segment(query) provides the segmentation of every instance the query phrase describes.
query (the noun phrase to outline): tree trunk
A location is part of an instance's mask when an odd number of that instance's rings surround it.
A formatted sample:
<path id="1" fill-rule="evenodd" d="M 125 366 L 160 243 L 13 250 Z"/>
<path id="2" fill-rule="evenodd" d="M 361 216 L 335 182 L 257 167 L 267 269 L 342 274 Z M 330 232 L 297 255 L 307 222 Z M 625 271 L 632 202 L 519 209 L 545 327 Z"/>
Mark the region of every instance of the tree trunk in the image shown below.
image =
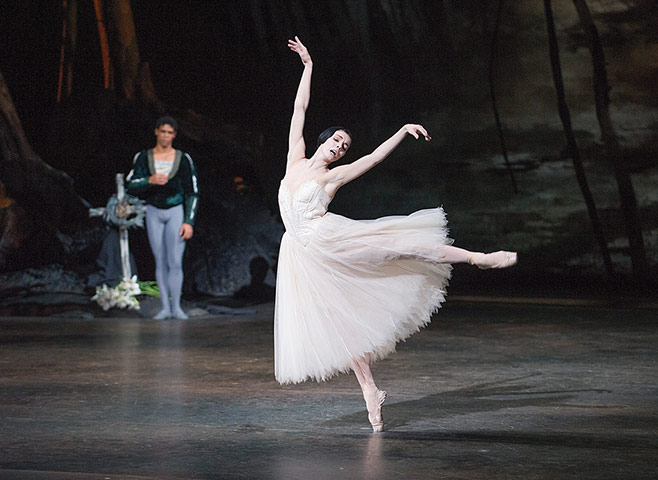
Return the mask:
<path id="1" fill-rule="evenodd" d="M 117 33 L 118 49 L 116 57 L 121 79 L 121 87 L 124 97 L 128 100 L 135 100 L 136 88 L 141 63 L 132 10 L 130 0 L 111 0 L 113 21 Z"/>
<path id="2" fill-rule="evenodd" d="M 6 196 L 4 185 L 0 181 L 0 271 L 6 270 L 14 267 L 10 263 L 10 258 L 13 258 L 15 253 L 24 242 L 26 238 L 24 227 L 26 223 L 25 212 L 14 200 Z"/>
<path id="3" fill-rule="evenodd" d="M 12 247 L 21 247 L 20 243 L 24 241 L 39 254 L 51 252 L 58 243 L 57 236 L 60 231 L 69 231 L 75 224 L 83 221 L 87 217 L 85 202 L 74 192 L 71 178 L 43 162 L 28 143 L 3 76 L 0 72 L 0 183 L 2 187 L 2 202 L 0 223 L 3 227 L 3 247 L 0 251 L 4 253 L 5 258 L 0 258 L 0 265 L 6 264 L 8 253 L 4 235 L 11 233 Z M 20 222 L 10 220 L 20 218 Z M 32 258 L 36 263 L 39 259 Z"/>
<path id="4" fill-rule="evenodd" d="M 512 187 L 514 193 L 518 193 L 518 189 L 514 174 L 508 159 L 508 155 L 497 103 L 495 83 L 494 72 L 496 56 L 496 49 L 498 34 L 502 12 L 503 0 L 499 0 L 494 23 L 494 30 L 491 45 L 489 68 L 489 75 L 488 75 L 490 90 L 490 94 L 494 116 L 503 158 L 509 174 Z"/>
<path id="5" fill-rule="evenodd" d="M 57 95 L 56 102 L 60 103 L 63 96 L 69 97 L 72 91 L 73 71 L 73 63 L 75 54 L 77 39 L 77 0 L 63 0 L 62 5 L 63 14 L 62 31 L 62 36 L 60 52 L 60 58 Z"/>
<path id="6" fill-rule="evenodd" d="M 67 19 L 68 17 L 67 24 L 68 31 L 67 40 L 67 50 L 65 53 L 66 58 L 65 63 L 66 96 L 70 96 L 72 91 L 73 77 L 73 68 L 77 44 L 78 22 L 78 0 L 68 0 Z"/>
<path id="7" fill-rule="evenodd" d="M 160 114 L 164 112 L 164 106 L 157 96 L 152 82 L 149 63 L 141 62 L 133 15 L 130 0 L 111 0 L 112 6 L 112 16 L 117 38 L 118 47 L 116 56 L 121 82 L 121 88 L 124 98 L 131 101 L 137 100 L 150 107 Z"/>
<path id="8" fill-rule="evenodd" d="M 610 254 L 604 232 L 599 219 L 594 199 L 589 187 L 579 150 L 573 131 L 569 109 L 565 97 L 563 78 L 552 9 L 551 0 L 544 0 L 544 4 L 547 26 L 550 58 L 553 78 L 556 91 L 559 115 L 562 123 L 566 139 L 567 151 L 573 162 L 576 177 L 586 205 L 594 234 L 599 246 L 607 274 L 612 277 L 614 273 Z"/>
<path id="9" fill-rule="evenodd" d="M 64 68 L 66 53 L 66 47 L 68 40 L 67 38 L 68 34 L 68 21 L 67 17 L 68 9 L 68 0 L 63 0 L 62 8 L 64 13 L 63 17 L 62 28 L 60 52 L 60 56 L 58 78 L 58 84 L 56 100 L 59 104 L 62 98 L 62 94 L 64 75 Z"/>
<path id="10" fill-rule="evenodd" d="M 112 67 L 111 67 L 109 46 L 103 11 L 101 0 L 94 0 L 94 5 L 97 25 L 99 36 L 99 43 L 101 48 L 101 52 L 104 76 L 103 81 L 104 89 L 111 89 L 111 73 Z"/>
<path id="11" fill-rule="evenodd" d="M 596 111 L 607 158 L 612 164 L 619 192 L 622 214 L 629 243 L 629 248 L 634 278 L 643 285 L 648 278 L 647 260 L 639 217 L 636 197 L 629 172 L 625 168 L 622 162 L 620 146 L 611 119 L 609 109 L 610 100 L 608 95 L 610 88 L 607 78 L 607 73 L 603 48 L 598 31 L 585 0 L 573 0 L 581 25 L 587 38 L 588 46 L 592 56 L 593 72 L 593 81 Z"/>

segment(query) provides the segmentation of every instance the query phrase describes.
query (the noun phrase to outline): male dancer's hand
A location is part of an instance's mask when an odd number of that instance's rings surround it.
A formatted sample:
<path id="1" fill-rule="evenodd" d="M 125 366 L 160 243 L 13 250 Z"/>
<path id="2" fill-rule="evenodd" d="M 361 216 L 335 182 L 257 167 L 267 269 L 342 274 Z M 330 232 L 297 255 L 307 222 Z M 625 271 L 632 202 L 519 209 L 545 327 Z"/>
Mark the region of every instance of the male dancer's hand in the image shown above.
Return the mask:
<path id="1" fill-rule="evenodd" d="M 193 235 L 193 227 L 187 223 L 183 223 L 180 230 L 179 234 L 181 237 L 181 239 L 185 241 L 190 239 Z"/>
<path id="2" fill-rule="evenodd" d="M 155 185 L 165 185 L 168 181 L 168 175 L 163 173 L 156 173 L 149 177 L 149 183 Z"/>

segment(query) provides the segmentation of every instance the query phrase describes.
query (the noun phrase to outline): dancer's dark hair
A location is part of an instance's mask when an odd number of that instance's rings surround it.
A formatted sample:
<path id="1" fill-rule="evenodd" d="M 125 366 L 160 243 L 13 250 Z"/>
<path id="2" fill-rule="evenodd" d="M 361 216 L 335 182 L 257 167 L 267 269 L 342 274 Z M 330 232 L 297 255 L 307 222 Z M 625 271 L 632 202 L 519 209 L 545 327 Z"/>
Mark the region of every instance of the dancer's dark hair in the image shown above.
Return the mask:
<path id="1" fill-rule="evenodd" d="M 161 126 L 165 125 L 169 125 L 173 128 L 175 132 L 178 132 L 179 127 L 177 122 L 173 117 L 169 116 L 165 116 L 161 117 L 157 120 L 155 125 L 155 129 L 159 129 Z"/>
<path id="2" fill-rule="evenodd" d="M 336 131 L 341 130 L 350 136 L 350 140 L 353 138 L 351 132 L 347 128 L 340 126 L 332 126 L 323 131 L 317 138 L 317 143 L 316 147 L 318 147 L 334 134 Z"/>

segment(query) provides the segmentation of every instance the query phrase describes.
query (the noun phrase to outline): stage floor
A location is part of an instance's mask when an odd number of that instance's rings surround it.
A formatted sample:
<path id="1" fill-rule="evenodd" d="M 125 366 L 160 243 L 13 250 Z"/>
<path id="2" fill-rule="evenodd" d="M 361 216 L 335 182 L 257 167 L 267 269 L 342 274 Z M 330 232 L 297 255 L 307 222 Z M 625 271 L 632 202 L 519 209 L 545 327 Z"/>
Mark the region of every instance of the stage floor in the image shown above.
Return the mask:
<path id="1" fill-rule="evenodd" d="M 201 317 L 185 321 L 160 322 L 121 317 L 89 320 L 73 318 L 0 318 L 0 479 L 171 479 L 429 479 L 634 479 L 658 477 L 658 308 L 654 305 L 605 305 L 594 302 L 488 302 L 450 299 L 429 327 L 398 346 L 398 352 L 373 367 L 377 384 L 389 394 L 384 410 L 386 432 L 372 435 L 359 387 L 353 375 L 341 375 L 326 383 L 280 386 L 273 379 L 272 304 L 259 305 L 251 315 Z"/>

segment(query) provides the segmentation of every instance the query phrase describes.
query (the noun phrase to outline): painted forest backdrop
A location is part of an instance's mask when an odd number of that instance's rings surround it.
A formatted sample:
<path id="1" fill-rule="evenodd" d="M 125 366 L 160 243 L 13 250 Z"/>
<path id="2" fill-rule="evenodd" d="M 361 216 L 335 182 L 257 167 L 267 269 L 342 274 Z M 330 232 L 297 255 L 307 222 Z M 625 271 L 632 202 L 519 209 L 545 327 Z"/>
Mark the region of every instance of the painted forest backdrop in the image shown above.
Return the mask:
<path id="1" fill-rule="evenodd" d="M 613 286 L 655 287 L 658 267 L 658 74 L 658 6 L 651 0 L 456 1 L 388 0 L 263 0 L 208 2 L 145 2 L 122 0 L 65 0 L 44 6 L 15 0 L 4 6 L 0 22 L 0 225 L 0 274 L 5 284 L 29 268 L 52 268 L 78 285 L 91 271 L 106 227 L 86 215 L 89 206 L 103 206 L 114 190 L 114 173 L 129 171 L 134 153 L 152 145 L 153 120 L 166 111 L 179 119 L 182 129 L 176 145 L 192 154 L 201 176 L 202 202 L 196 233 L 186 252 L 186 292 L 228 295 L 248 280 L 249 259 L 263 255 L 275 270 L 280 226 L 275 194 L 283 172 L 289 116 L 301 69 L 297 57 L 287 52 L 286 39 L 297 34 L 307 44 L 315 62 L 312 97 L 306 129 L 308 145 L 327 125 L 344 124 L 354 132 L 354 147 L 346 161 L 368 152 L 405 122 L 422 122 L 434 137 L 430 145 L 406 141 L 384 164 L 340 191 L 331 210 L 356 218 L 408 213 L 439 204 L 445 206 L 457 244 L 476 250 L 519 249 L 522 261 L 518 268 L 496 278 L 500 290 L 520 285 L 596 280 Z M 152 276 L 152 262 L 143 231 L 130 233 L 142 278 Z M 488 282 L 486 272 L 457 271 L 455 285 Z"/>

